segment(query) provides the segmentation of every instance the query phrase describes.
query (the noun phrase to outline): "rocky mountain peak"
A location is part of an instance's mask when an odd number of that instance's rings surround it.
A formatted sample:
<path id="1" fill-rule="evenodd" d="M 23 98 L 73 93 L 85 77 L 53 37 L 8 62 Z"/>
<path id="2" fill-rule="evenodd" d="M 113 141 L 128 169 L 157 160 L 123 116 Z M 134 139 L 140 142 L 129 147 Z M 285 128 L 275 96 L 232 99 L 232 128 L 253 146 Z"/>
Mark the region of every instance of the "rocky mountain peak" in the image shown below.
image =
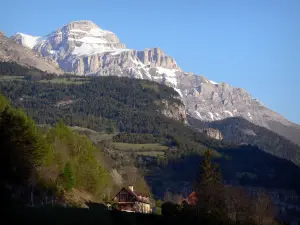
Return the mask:
<path id="1" fill-rule="evenodd" d="M 152 67 L 158 67 L 156 66 L 162 67 L 168 69 L 172 69 L 181 70 L 174 59 L 173 58 L 169 56 L 159 48 L 153 48 L 149 49 L 144 49 L 143 51 L 139 51 L 138 53 L 138 57 L 141 62 L 146 65 L 150 65 Z"/>
<path id="2" fill-rule="evenodd" d="M 0 29 L 0 36 L 4 36 L 4 34 Z"/>
<path id="3" fill-rule="evenodd" d="M 187 113 L 194 118 L 208 122 L 225 119 L 231 117 L 242 117 L 255 124 L 274 130 L 274 121 L 285 126 L 291 126 L 292 124 L 280 115 L 264 107 L 262 103 L 252 97 L 246 90 L 239 88 L 235 88 L 225 83 L 217 83 L 203 76 L 197 75 L 193 73 L 187 73 L 182 71 L 174 59 L 159 48 L 147 48 L 143 50 L 128 49 L 118 38 L 113 32 L 102 29 L 92 21 L 86 20 L 72 22 L 45 36 L 41 37 L 36 37 L 19 33 L 15 35 L 11 38 L 19 43 L 32 49 L 36 52 L 49 59 L 55 60 L 64 71 L 80 75 L 117 76 L 124 76 L 141 79 L 146 79 L 150 80 L 173 87 L 177 91 L 185 105 Z M 164 113 L 169 116 L 174 115 L 175 109 L 171 112 L 167 111 Z M 279 134 L 283 134 L 278 127 L 282 126 L 275 124 Z"/>
<path id="4" fill-rule="evenodd" d="M 66 25 L 65 25 L 60 29 L 74 29 L 85 30 L 87 31 L 93 28 L 97 29 L 101 29 L 98 25 L 89 20 L 78 20 L 80 21 L 75 21 L 71 22 Z"/>

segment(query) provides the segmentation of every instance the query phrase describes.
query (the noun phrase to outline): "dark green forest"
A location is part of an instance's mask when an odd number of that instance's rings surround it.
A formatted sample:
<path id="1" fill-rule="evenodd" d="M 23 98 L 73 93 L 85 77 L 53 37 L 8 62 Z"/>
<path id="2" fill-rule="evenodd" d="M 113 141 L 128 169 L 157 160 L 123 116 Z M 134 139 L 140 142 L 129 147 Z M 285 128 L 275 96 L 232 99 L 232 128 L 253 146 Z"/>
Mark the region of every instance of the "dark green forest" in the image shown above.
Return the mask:
<path id="1" fill-rule="evenodd" d="M 155 221 L 173 224 L 189 220 L 192 224 L 200 218 L 203 224 L 233 224 L 224 210 L 224 198 L 219 194 L 225 192 L 224 183 L 233 181 L 242 186 L 255 186 L 273 188 L 293 189 L 300 192 L 300 181 L 294 178 L 300 176 L 300 168 L 288 160 L 298 154 L 299 149 L 278 137 L 275 142 L 282 146 L 281 150 L 273 149 L 270 141 L 275 135 L 271 132 L 260 133 L 265 137 L 259 147 L 250 144 L 240 145 L 236 142 L 220 141 L 208 137 L 182 121 L 169 118 L 161 113 L 165 106 L 162 102 L 167 101 L 169 105 L 182 105 L 177 92 L 169 87 L 149 81 L 114 77 L 82 77 L 77 80 L 71 77 L 58 77 L 46 74 L 34 74 L 31 70 L 12 63 L 0 63 L 0 67 L 5 79 L 0 79 L 0 93 L 4 95 L 0 99 L 0 129 L 2 178 L 1 182 L 2 198 L 8 202 L 14 198 L 15 192 L 20 198 L 18 204 L 33 204 L 33 197 L 44 199 L 49 196 L 61 199 L 74 207 L 82 207 L 81 194 L 86 198 L 92 197 L 96 201 L 109 202 L 113 193 L 120 188 L 110 174 L 114 170 L 123 170 L 122 178 L 128 183 L 131 177 L 130 169 L 138 168 L 135 181 L 136 189 L 150 193 L 153 199 L 163 199 L 167 192 L 185 197 L 194 189 L 204 201 L 201 207 L 186 207 L 167 201 L 161 205 L 164 217 L 125 216 L 114 211 L 109 216 L 111 224 L 117 224 L 116 218 L 124 218 L 129 223 L 144 224 L 147 219 L 150 225 Z M 255 202 L 249 203 L 243 194 L 236 196 L 238 189 L 229 189 L 233 192 L 224 195 L 236 200 L 242 198 L 246 200 L 247 213 L 239 220 L 246 221 L 250 218 L 251 224 L 260 224 L 261 221 L 253 221 Z M 28 209 L 28 214 L 24 215 L 28 220 L 30 213 L 37 213 Z M 75 197 L 80 196 L 79 200 L 69 195 L 76 190 Z M 110 138 L 98 140 L 99 136 L 105 136 Z M 261 195 L 268 204 L 270 199 Z M 198 208 L 206 214 L 199 215 Z M 273 211 L 269 217 L 273 223 Z M 74 126 L 81 131 L 74 131 Z M 198 174 L 199 166 L 202 172 Z M 20 80 L 13 77 L 20 76 Z M 207 149 L 211 149 L 208 156 Z M 203 178 L 210 180 L 204 182 Z M 52 208 L 52 213 L 57 212 Z M 238 137 L 243 138 L 242 133 Z M 86 215 L 86 211 L 80 211 Z"/>

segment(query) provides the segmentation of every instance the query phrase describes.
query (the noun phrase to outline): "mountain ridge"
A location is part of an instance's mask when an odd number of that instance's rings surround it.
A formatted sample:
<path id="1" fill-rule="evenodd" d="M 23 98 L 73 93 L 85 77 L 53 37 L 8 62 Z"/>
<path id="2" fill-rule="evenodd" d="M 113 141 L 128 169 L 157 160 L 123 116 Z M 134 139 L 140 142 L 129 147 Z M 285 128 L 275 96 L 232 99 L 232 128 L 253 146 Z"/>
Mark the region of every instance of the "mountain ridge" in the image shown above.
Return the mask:
<path id="1" fill-rule="evenodd" d="M 46 71 L 50 73 L 60 74 L 63 72 L 58 66 L 55 62 L 50 59 L 45 58 L 41 56 L 38 52 L 35 52 L 30 49 L 26 47 L 24 47 L 16 42 L 8 38 L 2 33 L 0 31 L 0 61 L 11 61 L 27 67 L 34 67 L 42 71 Z"/>
<path id="2" fill-rule="evenodd" d="M 113 32 L 102 29 L 92 21 L 84 20 L 72 22 L 47 35 L 42 37 L 41 41 L 31 48 L 45 57 L 56 61 L 64 71 L 81 75 L 89 75 L 104 76 L 113 75 L 121 77 L 127 77 L 150 80 L 173 87 L 178 92 L 186 106 L 187 114 L 195 118 L 205 121 L 216 121 L 232 117 L 242 117 L 253 123 L 267 128 L 297 143 L 297 134 L 300 138 L 300 125 L 293 123 L 289 121 L 279 114 L 267 108 L 260 102 L 254 98 L 245 90 L 241 88 L 235 88 L 225 82 L 219 83 L 210 80 L 206 77 L 182 71 L 175 59 L 169 56 L 159 48 L 147 48 L 143 50 L 128 49 Z M 22 38 L 15 35 L 10 38 L 20 43 L 23 43 Z M 288 127 L 293 127 L 293 130 L 297 132 L 296 137 L 291 137 L 290 132 Z M 275 120 L 276 126 L 273 125 Z"/>

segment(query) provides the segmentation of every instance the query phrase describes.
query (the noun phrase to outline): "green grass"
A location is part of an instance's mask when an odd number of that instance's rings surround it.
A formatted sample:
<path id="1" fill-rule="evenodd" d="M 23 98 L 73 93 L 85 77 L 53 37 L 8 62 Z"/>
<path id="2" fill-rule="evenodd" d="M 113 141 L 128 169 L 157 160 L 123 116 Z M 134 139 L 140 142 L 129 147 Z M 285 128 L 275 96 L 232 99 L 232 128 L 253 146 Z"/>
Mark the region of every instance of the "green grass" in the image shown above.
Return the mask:
<path id="1" fill-rule="evenodd" d="M 162 212 L 161 207 L 156 207 L 156 209 L 155 214 L 158 215 L 162 215 Z"/>
<path id="2" fill-rule="evenodd" d="M 163 157 L 165 156 L 165 152 L 163 151 L 141 151 L 136 153 L 139 155 L 148 156 L 158 157 L 159 156 Z"/>
<path id="3" fill-rule="evenodd" d="M 87 77 L 87 79 L 81 78 L 68 78 L 62 77 L 59 77 L 55 78 L 51 80 L 42 80 L 38 82 L 45 83 L 52 83 L 57 84 L 61 83 L 66 84 L 79 84 L 88 83 L 89 81 Z"/>
<path id="4" fill-rule="evenodd" d="M 135 144 L 127 143 L 115 142 L 112 144 L 113 148 L 114 148 L 118 150 L 133 150 L 137 151 L 144 150 L 159 151 L 163 151 L 167 150 L 168 147 L 160 144 Z"/>
<path id="5" fill-rule="evenodd" d="M 24 76 L 15 76 L 3 75 L 5 76 L 0 76 L 0 81 L 8 81 L 19 80 L 23 80 L 24 78 Z"/>
<path id="6" fill-rule="evenodd" d="M 87 135 L 94 143 L 98 143 L 102 141 L 111 141 L 114 135 L 115 137 L 116 133 L 112 134 L 108 134 L 103 132 L 98 132 L 87 128 L 76 126 L 74 126 L 70 128 L 79 133 Z"/>

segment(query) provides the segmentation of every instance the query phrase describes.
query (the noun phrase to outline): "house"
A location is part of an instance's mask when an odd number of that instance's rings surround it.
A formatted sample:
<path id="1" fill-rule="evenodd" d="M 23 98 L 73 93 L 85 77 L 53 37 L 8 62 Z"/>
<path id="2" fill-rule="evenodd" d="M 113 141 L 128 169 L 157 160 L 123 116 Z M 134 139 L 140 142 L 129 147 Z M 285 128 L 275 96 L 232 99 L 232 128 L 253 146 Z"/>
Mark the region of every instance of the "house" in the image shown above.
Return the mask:
<path id="1" fill-rule="evenodd" d="M 196 205 L 197 199 L 197 197 L 196 192 L 192 192 L 187 198 L 182 201 L 182 205 Z"/>
<path id="2" fill-rule="evenodd" d="M 131 185 L 127 188 L 128 187 L 123 187 L 116 195 L 113 199 L 113 200 L 116 204 L 118 209 L 122 211 L 130 212 L 147 213 L 151 213 L 152 211 L 150 203 L 150 200 L 148 195 L 136 193 L 133 186 Z"/>

